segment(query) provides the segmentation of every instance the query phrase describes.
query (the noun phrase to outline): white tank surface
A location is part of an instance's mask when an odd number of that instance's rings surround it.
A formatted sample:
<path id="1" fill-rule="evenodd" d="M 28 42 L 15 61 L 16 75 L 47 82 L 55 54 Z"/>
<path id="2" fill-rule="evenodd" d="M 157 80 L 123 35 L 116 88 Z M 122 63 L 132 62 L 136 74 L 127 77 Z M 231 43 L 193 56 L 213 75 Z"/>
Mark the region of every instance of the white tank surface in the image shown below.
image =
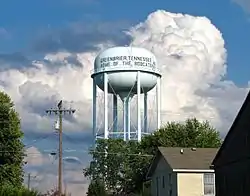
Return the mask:
<path id="1" fill-rule="evenodd" d="M 94 65 L 94 72 L 91 77 L 93 78 L 96 84 L 100 89 L 104 90 L 104 73 L 108 73 L 108 82 L 109 86 L 108 88 L 108 92 L 114 94 L 118 94 L 121 98 L 126 97 L 129 93 L 129 96 L 133 96 L 137 92 L 136 88 L 137 78 L 137 72 L 140 71 L 140 79 L 141 93 L 147 92 L 154 88 L 157 83 L 157 79 L 161 76 L 157 67 L 156 57 L 149 51 L 143 48 L 133 47 L 113 47 L 103 51 L 96 57 Z"/>

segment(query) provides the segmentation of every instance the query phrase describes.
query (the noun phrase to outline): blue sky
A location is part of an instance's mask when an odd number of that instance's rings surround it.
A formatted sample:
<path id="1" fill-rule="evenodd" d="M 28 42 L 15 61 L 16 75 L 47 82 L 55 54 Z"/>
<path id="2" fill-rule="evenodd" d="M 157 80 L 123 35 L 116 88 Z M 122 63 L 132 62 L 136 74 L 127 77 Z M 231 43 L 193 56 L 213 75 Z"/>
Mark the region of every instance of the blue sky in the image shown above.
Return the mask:
<path id="1" fill-rule="evenodd" d="M 248 80 L 248 74 L 250 70 L 249 61 L 250 41 L 249 37 L 250 33 L 250 23 L 247 15 L 239 5 L 228 0 L 213 1 L 198 1 L 200 0 L 184 1 L 179 0 L 173 1 L 165 1 L 161 0 L 153 1 L 144 1 L 143 4 L 139 1 L 114 1 L 108 0 L 104 1 L 84 0 L 52 0 L 36 1 L 28 0 L 24 2 L 20 1 L 9 0 L 1 3 L 0 10 L 0 26 L 6 30 L 9 35 L 0 39 L 0 53 L 22 52 L 29 56 L 37 55 L 32 46 L 36 40 L 43 34 L 65 28 L 70 24 L 80 22 L 90 25 L 95 22 L 106 22 L 123 21 L 129 24 L 135 24 L 145 19 L 148 14 L 158 9 L 163 9 L 171 12 L 184 13 L 194 15 L 206 16 L 211 19 L 213 24 L 221 31 L 225 40 L 228 53 L 228 72 L 227 77 L 233 80 L 240 85 L 244 85 Z"/>
<path id="2" fill-rule="evenodd" d="M 226 122 L 230 124 L 244 98 L 249 79 L 250 67 L 250 23 L 249 16 L 250 10 L 244 9 L 239 3 L 228 0 L 202 0 L 185 1 L 181 0 L 169 1 L 163 0 L 145 1 L 83 0 L 29 0 L 23 1 L 5 0 L 0 3 L 0 65 L 4 67 L 7 61 L 9 69 L 18 69 L 30 67 L 32 60 L 41 60 L 48 54 L 56 53 L 65 50 L 72 54 L 72 59 L 76 53 L 82 53 L 95 50 L 94 45 L 105 41 L 110 40 L 116 45 L 130 44 L 131 38 L 123 33 L 134 25 L 145 21 L 149 14 L 158 10 L 165 10 L 169 12 L 188 14 L 195 16 L 206 16 L 219 29 L 223 36 L 228 55 L 227 60 L 227 74 L 225 80 L 231 81 L 237 86 L 232 88 L 225 83 L 227 91 L 222 88 L 210 89 L 200 97 L 208 96 L 214 96 L 217 101 L 213 106 L 222 123 Z M 37 131 L 36 124 L 40 119 L 42 123 L 49 122 L 53 124 L 54 118 L 44 121 L 43 116 L 45 110 L 57 101 L 55 97 L 60 94 L 70 101 L 70 94 L 78 93 L 78 89 L 73 91 L 71 86 L 60 86 L 57 79 L 58 68 L 56 63 L 44 61 L 49 66 L 56 67 L 54 72 L 44 75 L 45 79 L 38 73 L 34 74 L 38 79 L 31 78 L 29 83 L 25 85 L 21 82 L 28 75 L 22 76 L 21 72 L 14 76 L 6 74 L 0 68 L 0 81 L 4 75 L 9 81 L 10 87 L 4 89 L 15 99 L 22 103 L 15 90 L 24 92 L 23 105 L 25 109 L 20 118 L 25 119 L 25 143 L 34 146 L 45 154 L 49 154 L 43 150 L 57 149 L 57 137 L 47 128 Z M 65 153 L 65 156 L 79 156 L 83 162 L 89 159 L 86 154 L 91 137 L 79 131 L 75 133 L 67 132 L 64 136 L 65 145 L 63 149 L 73 149 L 79 152 Z M 56 86 L 51 87 L 49 81 L 57 81 L 61 92 L 55 90 Z M 84 109 L 90 109 L 78 100 L 73 105 L 77 107 L 77 103 Z M 37 89 L 41 89 L 49 95 L 54 94 L 47 99 L 43 93 L 39 94 Z M 75 69 L 80 72 L 78 61 L 74 60 L 73 64 L 77 65 Z M 80 122 L 76 129 L 85 129 Z M 190 98 L 182 95 L 183 103 Z M 11 84 L 20 81 L 20 87 Z M 86 116 L 77 116 L 83 121 Z M 34 119 L 33 125 L 28 119 Z M 229 103 L 234 109 L 228 108 Z M 90 77 L 88 72 L 84 77 Z M 35 115 L 28 116 L 29 112 Z M 179 98 L 173 97 L 172 101 Z M 191 105 L 185 105 L 192 109 Z M 247 7 L 249 3 L 245 0 Z M 71 76 L 66 74 L 65 78 Z M 194 106 L 201 104 L 197 102 Z M 87 90 L 83 93 L 91 92 Z M 54 73 L 55 78 L 51 77 Z"/>

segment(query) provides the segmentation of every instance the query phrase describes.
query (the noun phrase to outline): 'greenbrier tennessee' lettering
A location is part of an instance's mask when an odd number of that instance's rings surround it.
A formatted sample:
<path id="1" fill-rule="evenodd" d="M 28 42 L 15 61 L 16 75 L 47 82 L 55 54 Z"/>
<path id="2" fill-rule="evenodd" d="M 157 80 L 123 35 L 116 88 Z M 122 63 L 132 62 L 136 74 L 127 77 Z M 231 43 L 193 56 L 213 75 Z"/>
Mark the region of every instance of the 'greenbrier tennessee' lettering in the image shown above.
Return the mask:
<path id="1" fill-rule="evenodd" d="M 114 56 L 112 57 L 105 57 L 100 59 L 101 67 L 102 68 L 113 66 L 132 66 L 130 67 L 137 66 L 142 66 L 146 67 L 155 68 L 156 67 L 156 63 L 153 59 L 148 57 L 130 56 Z"/>

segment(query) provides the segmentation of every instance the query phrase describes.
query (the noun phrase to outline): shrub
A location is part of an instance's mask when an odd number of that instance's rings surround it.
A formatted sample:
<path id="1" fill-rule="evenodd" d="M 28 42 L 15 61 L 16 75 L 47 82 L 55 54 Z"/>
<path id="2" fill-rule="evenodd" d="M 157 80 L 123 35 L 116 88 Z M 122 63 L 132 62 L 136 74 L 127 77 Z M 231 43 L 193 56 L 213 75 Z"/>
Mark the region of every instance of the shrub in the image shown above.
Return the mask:
<path id="1" fill-rule="evenodd" d="M 40 193 L 38 191 L 34 190 L 28 190 L 27 188 L 23 187 L 17 187 L 12 185 L 8 185 L 9 184 L 5 185 L 1 185 L 0 188 L 0 196 L 40 196 Z"/>

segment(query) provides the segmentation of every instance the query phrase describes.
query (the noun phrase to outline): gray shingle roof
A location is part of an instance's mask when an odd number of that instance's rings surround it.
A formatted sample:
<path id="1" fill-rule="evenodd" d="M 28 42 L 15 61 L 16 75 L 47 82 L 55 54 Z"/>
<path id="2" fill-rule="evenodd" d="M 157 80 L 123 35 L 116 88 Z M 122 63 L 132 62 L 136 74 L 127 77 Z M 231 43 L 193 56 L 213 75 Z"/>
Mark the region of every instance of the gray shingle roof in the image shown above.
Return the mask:
<path id="1" fill-rule="evenodd" d="M 215 156 L 218 150 L 217 148 L 195 148 L 195 151 L 190 148 L 170 147 L 159 147 L 159 150 L 162 155 L 173 169 L 197 169 L 195 170 L 201 169 L 199 170 L 206 169 L 210 169 L 210 167 Z M 183 149 L 183 153 L 180 153 L 181 149 Z"/>

